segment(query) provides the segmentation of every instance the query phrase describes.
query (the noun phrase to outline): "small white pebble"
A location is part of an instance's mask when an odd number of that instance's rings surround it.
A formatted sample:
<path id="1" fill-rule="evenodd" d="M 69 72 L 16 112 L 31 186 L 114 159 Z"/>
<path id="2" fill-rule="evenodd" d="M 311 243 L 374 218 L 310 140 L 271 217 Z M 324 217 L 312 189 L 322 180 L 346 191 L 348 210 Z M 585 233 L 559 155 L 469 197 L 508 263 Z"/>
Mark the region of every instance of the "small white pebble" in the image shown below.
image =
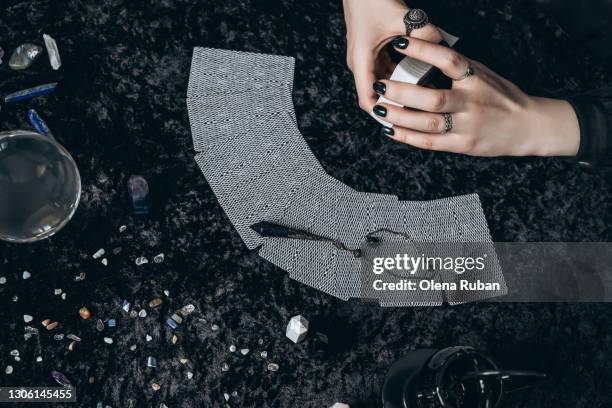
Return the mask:
<path id="1" fill-rule="evenodd" d="M 8 375 L 12 374 L 13 370 L 13 367 L 10 365 L 8 365 L 5 370 L 5 373 Z"/>
<path id="2" fill-rule="evenodd" d="M 163 292 L 167 298 L 168 296 L 169 298 L 170 294 L 169 290 L 164 290 Z"/>
<path id="3" fill-rule="evenodd" d="M 101 261 L 101 263 L 105 266 L 109 265 L 108 264 L 108 262 L 107 258 L 103 258 Z"/>
<path id="4" fill-rule="evenodd" d="M 139 257 L 135 259 L 135 264 L 138 266 L 145 264 L 147 264 L 149 262 L 147 258 L 145 257 Z"/>
<path id="5" fill-rule="evenodd" d="M 25 323 L 28 323 L 32 321 L 33 320 L 33 316 L 26 314 L 24 316 L 23 314 L 23 319 Z"/>
<path id="6" fill-rule="evenodd" d="M 113 344 L 113 339 L 108 337 L 104 337 L 104 342 L 108 344 Z"/>
<path id="7" fill-rule="evenodd" d="M 105 250 L 102 248 L 101 248 L 93 254 L 93 259 L 97 259 L 101 257 L 105 254 Z"/>
<path id="8" fill-rule="evenodd" d="M 230 345 L 229 350 L 229 351 L 233 353 L 234 352 L 236 351 L 236 346 L 234 345 Z"/>
<path id="9" fill-rule="evenodd" d="M 137 345 L 133 344 L 135 345 L 131 345 L 130 348 L 131 351 L 135 351 L 137 349 Z"/>
<path id="10" fill-rule="evenodd" d="M 153 258 L 154 263 L 162 263 L 164 261 L 165 257 L 164 253 L 161 253 L 157 255 Z"/>
<path id="11" fill-rule="evenodd" d="M 36 362 L 42 362 L 43 360 L 44 359 L 40 356 L 39 355 L 36 359 Z"/>
<path id="12" fill-rule="evenodd" d="M 62 289 L 55 289 L 54 291 L 54 295 L 56 295 L 56 296 L 61 294 L 62 293 Z"/>
<path id="13" fill-rule="evenodd" d="M 250 350 L 248 348 L 244 348 L 240 350 L 240 351 L 242 355 L 246 355 L 248 354 Z"/>
<path id="14" fill-rule="evenodd" d="M 152 341 L 152 337 L 148 334 L 146 336 L 146 341 L 148 342 Z"/>
<path id="15" fill-rule="evenodd" d="M 266 352 L 265 350 L 261 352 L 260 355 L 263 358 L 267 358 L 268 354 L 267 355 L 267 350 Z"/>
<path id="16" fill-rule="evenodd" d="M 21 360 L 22 359 L 18 356 L 15 356 L 14 359 L 16 362 L 20 362 Z"/>
<path id="17" fill-rule="evenodd" d="M 122 233 L 126 231 L 127 230 L 127 226 L 125 225 L 121 225 L 119 228 L 119 232 Z"/>
<path id="18" fill-rule="evenodd" d="M 193 377 L 193 373 L 189 371 L 187 373 L 187 377 L 188 379 L 192 379 Z"/>
<path id="19" fill-rule="evenodd" d="M 2 284 L 2 285 L 6 283 L 7 281 L 6 277 L 2 276 L 1 278 L 0 276 L 0 284 Z"/>
<path id="20" fill-rule="evenodd" d="M 19 352 L 17 349 L 13 349 L 15 350 L 11 350 L 10 353 L 11 356 L 19 356 L 20 353 Z"/>
<path id="21" fill-rule="evenodd" d="M 26 280 L 30 278 L 31 277 L 31 273 L 27 271 L 24 271 L 22 275 L 22 279 Z"/>
<path id="22" fill-rule="evenodd" d="M 66 300 L 67 296 L 67 295 L 65 292 L 61 294 L 61 298 L 62 300 Z"/>
<path id="23" fill-rule="evenodd" d="M 147 316 L 147 313 L 145 309 L 141 309 L 138 314 L 139 317 L 144 318 Z"/>
<path id="24" fill-rule="evenodd" d="M 230 397 L 230 395 L 226 393 L 224 393 L 224 397 L 226 401 L 229 401 Z"/>
<path id="25" fill-rule="evenodd" d="M 213 324 L 211 327 L 211 328 L 213 331 L 217 331 L 219 328 L 220 327 L 216 324 Z"/>

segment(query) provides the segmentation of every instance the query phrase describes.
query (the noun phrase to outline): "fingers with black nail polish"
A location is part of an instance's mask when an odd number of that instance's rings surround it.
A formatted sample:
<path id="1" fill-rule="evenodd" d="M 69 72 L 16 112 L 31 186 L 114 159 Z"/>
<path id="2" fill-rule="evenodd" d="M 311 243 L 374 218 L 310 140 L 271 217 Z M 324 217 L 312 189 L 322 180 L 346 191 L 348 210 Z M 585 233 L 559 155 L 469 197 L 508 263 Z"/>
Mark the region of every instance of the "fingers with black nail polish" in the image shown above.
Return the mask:
<path id="1" fill-rule="evenodd" d="M 393 128 L 385 126 L 383 126 L 382 129 L 382 133 L 387 136 L 393 136 L 395 133 Z"/>
<path id="2" fill-rule="evenodd" d="M 375 105 L 375 106 L 373 109 L 374 114 L 375 114 L 380 117 L 385 117 L 387 114 L 387 109 L 383 106 L 379 105 Z"/>
<path id="3" fill-rule="evenodd" d="M 373 88 L 375 92 L 379 95 L 384 95 L 386 91 L 386 85 L 383 83 L 379 81 L 377 81 L 373 84 Z"/>
<path id="4" fill-rule="evenodd" d="M 405 49 L 408 47 L 409 41 L 407 38 L 403 37 L 396 37 L 392 42 L 393 47 L 400 49 Z"/>

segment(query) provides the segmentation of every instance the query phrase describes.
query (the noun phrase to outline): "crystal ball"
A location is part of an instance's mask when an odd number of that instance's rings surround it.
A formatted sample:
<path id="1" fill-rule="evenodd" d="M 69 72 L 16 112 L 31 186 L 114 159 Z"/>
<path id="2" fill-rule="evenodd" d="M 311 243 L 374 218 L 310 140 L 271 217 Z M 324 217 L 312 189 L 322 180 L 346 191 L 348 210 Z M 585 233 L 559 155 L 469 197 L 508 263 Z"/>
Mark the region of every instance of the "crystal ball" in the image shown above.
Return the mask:
<path id="1" fill-rule="evenodd" d="M 61 229 L 72 217 L 77 209 L 81 192 L 81 182 L 79 172 L 75 162 L 68 152 L 52 138 L 29 131 L 0 132 L 0 239 L 12 242 L 32 242 L 49 237 Z"/>

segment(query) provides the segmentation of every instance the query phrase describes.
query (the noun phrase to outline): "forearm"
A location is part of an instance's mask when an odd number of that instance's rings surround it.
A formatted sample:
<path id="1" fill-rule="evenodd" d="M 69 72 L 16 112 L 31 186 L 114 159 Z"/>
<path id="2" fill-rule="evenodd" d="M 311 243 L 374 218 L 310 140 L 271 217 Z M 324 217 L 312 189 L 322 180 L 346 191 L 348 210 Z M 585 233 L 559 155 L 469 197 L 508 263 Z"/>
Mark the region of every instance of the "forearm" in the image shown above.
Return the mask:
<path id="1" fill-rule="evenodd" d="M 525 117 L 520 119 L 526 121 L 530 130 L 526 147 L 529 155 L 542 156 L 574 156 L 578 153 L 580 144 L 580 128 L 578 118 L 571 104 L 564 100 L 556 99 L 533 97 L 530 104 L 526 108 Z"/>

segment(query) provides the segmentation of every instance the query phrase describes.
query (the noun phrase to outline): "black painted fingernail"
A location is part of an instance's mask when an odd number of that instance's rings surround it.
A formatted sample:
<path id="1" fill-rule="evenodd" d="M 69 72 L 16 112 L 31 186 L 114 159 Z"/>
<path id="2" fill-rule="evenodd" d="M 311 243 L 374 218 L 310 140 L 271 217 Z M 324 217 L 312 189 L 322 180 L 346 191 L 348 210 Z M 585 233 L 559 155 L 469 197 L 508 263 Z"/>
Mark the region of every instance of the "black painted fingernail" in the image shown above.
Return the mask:
<path id="1" fill-rule="evenodd" d="M 375 92 L 379 95 L 384 95 L 386 91 L 386 85 L 383 83 L 379 81 L 377 81 L 373 84 L 373 88 Z"/>
<path id="2" fill-rule="evenodd" d="M 383 126 L 382 129 L 383 134 L 387 136 L 393 136 L 394 134 L 394 129 L 389 127 Z"/>
<path id="3" fill-rule="evenodd" d="M 402 49 L 406 49 L 409 43 L 408 39 L 407 39 L 403 37 L 397 37 L 392 41 L 392 45 L 397 48 Z"/>
<path id="4" fill-rule="evenodd" d="M 380 105 L 376 105 L 373 109 L 373 111 L 376 115 L 381 117 L 385 117 L 387 113 L 387 109 L 384 107 Z"/>

